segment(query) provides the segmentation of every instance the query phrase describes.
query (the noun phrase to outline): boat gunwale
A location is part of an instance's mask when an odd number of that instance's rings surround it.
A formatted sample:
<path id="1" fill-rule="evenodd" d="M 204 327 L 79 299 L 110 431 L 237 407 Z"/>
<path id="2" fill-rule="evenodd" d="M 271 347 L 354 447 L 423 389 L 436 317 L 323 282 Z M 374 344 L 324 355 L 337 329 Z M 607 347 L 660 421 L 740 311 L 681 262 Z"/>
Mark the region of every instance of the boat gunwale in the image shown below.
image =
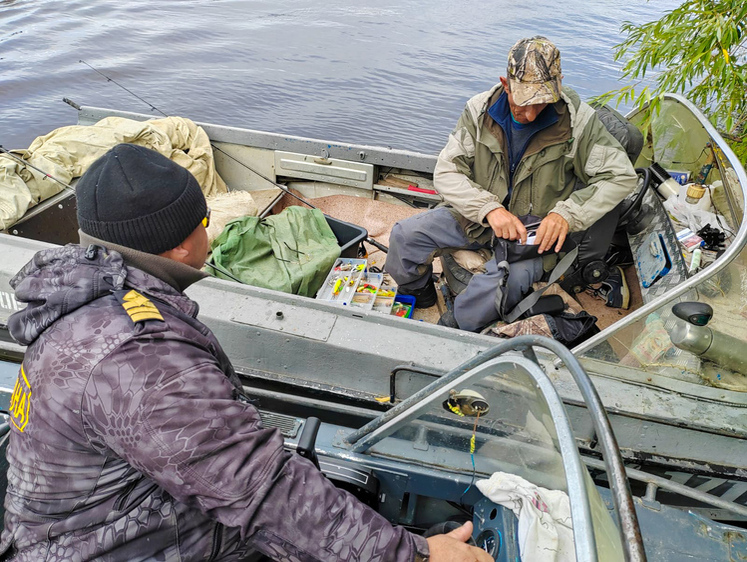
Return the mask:
<path id="1" fill-rule="evenodd" d="M 233 144 L 276 151 L 301 151 L 308 154 L 315 154 L 325 157 L 405 169 L 418 172 L 433 173 L 438 156 L 419 152 L 388 147 L 323 140 L 286 134 L 261 131 L 250 129 L 195 121 L 196 124 L 204 129 L 211 142 Z M 78 125 L 92 125 L 104 118 L 113 116 L 142 121 L 158 119 L 163 117 L 139 113 L 116 110 L 91 106 L 80 106 L 78 113 Z"/>

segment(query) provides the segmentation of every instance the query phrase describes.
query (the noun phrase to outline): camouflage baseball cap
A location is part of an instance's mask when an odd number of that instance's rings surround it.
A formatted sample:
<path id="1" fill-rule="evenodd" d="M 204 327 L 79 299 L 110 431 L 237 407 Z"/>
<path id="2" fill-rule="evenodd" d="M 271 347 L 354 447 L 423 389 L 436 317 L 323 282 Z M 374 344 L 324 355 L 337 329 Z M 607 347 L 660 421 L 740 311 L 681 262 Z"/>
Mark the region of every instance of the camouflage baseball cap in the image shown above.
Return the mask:
<path id="1" fill-rule="evenodd" d="M 507 72 L 510 88 L 514 103 L 520 106 L 557 102 L 560 98 L 561 78 L 560 52 L 547 38 L 540 36 L 519 40 L 509 51 Z"/>

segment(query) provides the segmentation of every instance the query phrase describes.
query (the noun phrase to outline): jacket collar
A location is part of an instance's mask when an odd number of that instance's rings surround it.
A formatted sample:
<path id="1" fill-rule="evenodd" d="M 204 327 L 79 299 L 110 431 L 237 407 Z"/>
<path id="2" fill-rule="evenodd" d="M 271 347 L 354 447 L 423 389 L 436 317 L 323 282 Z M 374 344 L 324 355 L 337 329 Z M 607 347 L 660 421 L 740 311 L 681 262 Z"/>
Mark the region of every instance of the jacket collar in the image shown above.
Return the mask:
<path id="1" fill-rule="evenodd" d="M 525 157 L 541 150 L 544 146 L 558 142 L 571 139 L 573 122 L 580 99 L 573 90 L 564 87 L 561 93 L 561 99 L 552 106 L 557 117 L 557 122 L 551 123 L 543 135 L 532 137 L 525 151 Z M 477 141 L 485 145 L 495 154 L 504 153 L 505 141 L 504 125 L 500 125 L 490 114 L 489 109 L 497 103 L 502 96 L 505 97 L 503 86 L 499 84 L 485 94 L 483 103 L 478 115 L 481 124 L 478 128 Z M 507 112 L 509 112 L 507 98 L 505 102 Z M 506 117 L 510 119 L 510 112 Z"/>
<path id="2" fill-rule="evenodd" d="M 161 279 L 134 267 L 127 267 L 120 253 L 106 248 L 88 252 L 86 247 L 71 244 L 63 247 L 56 247 L 38 252 L 24 268 L 10 280 L 10 284 L 16 291 L 16 300 L 27 304 L 26 308 L 10 316 L 8 320 L 8 328 L 13 338 L 23 345 L 30 345 L 43 332 L 62 317 L 93 301 L 125 288 L 132 288 L 154 299 L 162 301 L 180 311 L 193 317 L 197 315 L 198 305 L 182 293 Z"/>
<path id="3" fill-rule="evenodd" d="M 507 93 L 505 91 L 500 94 L 496 102 L 489 106 L 488 113 L 491 118 L 503 128 L 504 132 L 510 130 L 512 117 Z M 558 121 L 558 115 L 557 111 L 553 105 L 546 107 L 539 115 L 536 120 L 529 125 L 534 128 L 535 132 L 550 126 Z"/>
<path id="4" fill-rule="evenodd" d="M 207 274 L 190 266 L 169 259 L 98 239 L 79 230 L 80 245 L 84 247 L 94 244 L 117 252 L 122 255 L 125 264 L 143 271 L 167 283 L 180 293 L 187 289 L 190 285 L 208 276 Z"/>

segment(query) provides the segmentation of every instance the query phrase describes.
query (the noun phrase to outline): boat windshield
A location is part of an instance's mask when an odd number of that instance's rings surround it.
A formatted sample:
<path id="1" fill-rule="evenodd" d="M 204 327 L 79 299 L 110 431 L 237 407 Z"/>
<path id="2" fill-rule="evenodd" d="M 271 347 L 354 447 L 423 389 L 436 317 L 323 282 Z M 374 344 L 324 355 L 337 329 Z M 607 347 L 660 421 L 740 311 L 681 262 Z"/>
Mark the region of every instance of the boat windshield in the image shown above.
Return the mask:
<path id="1" fill-rule="evenodd" d="M 703 250 L 701 269 L 691 268 L 692 254 L 687 251 L 671 256 L 672 267 L 668 273 L 642 292 L 644 306 L 575 349 L 574 354 L 584 359 L 586 370 L 611 376 L 632 377 L 644 384 L 651 384 L 693 393 L 692 384 L 700 385 L 702 392 L 714 399 L 747 404 L 747 385 L 747 250 L 745 246 L 747 227 L 744 223 L 745 195 L 747 188 L 747 175 L 733 152 L 699 111 L 683 98 L 669 94 L 663 101 L 660 113 L 653 119 L 648 140 L 637 165 L 643 168 L 656 161 L 665 170 L 678 170 L 688 174 L 692 182 L 713 158 L 715 162 L 706 177 L 708 194 L 718 214 L 715 226 L 725 233 L 725 251 L 717 253 Z M 676 312 L 675 305 L 686 302 L 709 305 L 714 313 L 705 330 L 690 329 Z M 678 226 L 668 221 L 660 226 L 660 233 L 673 235 Z M 644 201 L 661 209 L 661 202 L 652 194 Z M 641 116 L 628 116 L 635 123 Z M 662 209 L 658 215 L 668 218 Z M 632 248 L 636 237 L 630 237 Z M 618 364 L 628 368 L 617 370 Z"/>
<path id="2" fill-rule="evenodd" d="M 547 375 L 534 363 L 523 357 L 504 356 L 491 360 L 459 377 L 446 382 L 438 381 L 391 412 L 383 415 L 351 436 L 353 451 L 383 456 L 470 476 L 472 481 L 465 493 L 479 480 L 498 472 L 518 475 L 534 484 L 548 489 L 565 491 L 569 497 L 577 541 L 579 529 L 592 533 L 601 559 L 615 560 L 613 553 L 621 553 L 618 531 L 579 457 L 564 406 Z"/>
<path id="3" fill-rule="evenodd" d="M 476 473 L 481 477 L 500 471 L 516 474 L 538 485 L 552 489 L 568 490 L 557 433 L 550 410 L 541 396 L 537 387 L 523 369 L 508 365 L 494 374 L 461 386 L 445 388 L 439 397 L 425 405 L 413 420 L 402 419 L 389 436 L 372 446 L 371 453 L 414 459 L 421 463 L 458 472 Z M 471 412 L 469 404 L 476 407 Z M 481 408 L 483 404 L 487 406 L 487 411 Z"/>

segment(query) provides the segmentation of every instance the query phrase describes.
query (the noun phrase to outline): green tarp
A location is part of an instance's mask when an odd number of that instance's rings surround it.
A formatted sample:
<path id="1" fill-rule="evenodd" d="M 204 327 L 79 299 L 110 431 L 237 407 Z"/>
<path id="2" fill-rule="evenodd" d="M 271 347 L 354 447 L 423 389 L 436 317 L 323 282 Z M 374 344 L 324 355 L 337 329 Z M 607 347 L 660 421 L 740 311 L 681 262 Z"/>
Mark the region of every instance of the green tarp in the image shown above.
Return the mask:
<path id="1" fill-rule="evenodd" d="M 335 261 L 340 256 L 340 247 L 323 214 L 318 210 L 292 205 L 279 214 L 260 219 L 256 217 L 244 217 L 230 222 L 212 245 L 212 263 L 221 266 L 243 282 L 247 284 L 310 297 L 314 297 L 321 286 Z M 229 279 L 217 270 L 213 270 L 217 277 Z"/>

